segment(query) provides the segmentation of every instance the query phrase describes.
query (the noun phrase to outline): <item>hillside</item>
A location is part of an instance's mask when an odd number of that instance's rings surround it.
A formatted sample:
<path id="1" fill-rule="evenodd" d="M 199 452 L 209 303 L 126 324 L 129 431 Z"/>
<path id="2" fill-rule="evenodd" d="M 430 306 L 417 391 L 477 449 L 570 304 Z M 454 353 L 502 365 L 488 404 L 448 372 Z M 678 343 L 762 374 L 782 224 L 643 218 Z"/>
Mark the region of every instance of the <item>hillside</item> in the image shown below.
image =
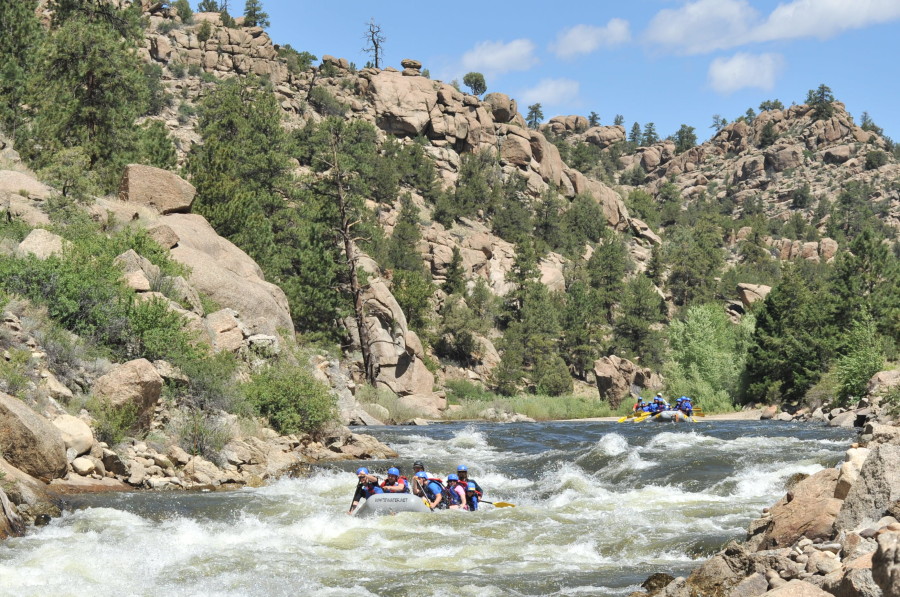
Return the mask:
<path id="1" fill-rule="evenodd" d="M 628 393 L 654 391 L 693 396 L 708 410 L 729 410 L 751 403 L 777 403 L 787 410 L 850 405 L 866 394 L 868 379 L 897 360 L 900 337 L 900 168 L 893 143 L 869 123 L 863 129 L 829 93 L 808 104 L 770 108 L 725 125 L 708 141 L 639 139 L 620 126 L 591 126 L 584 116 L 562 116 L 530 129 L 513 98 L 499 92 L 479 97 L 426 77 L 422 63 L 408 58 L 398 68 L 357 68 L 341 57 L 316 57 L 273 43 L 262 27 L 223 26 L 220 13 L 186 14 L 146 0 L 131 8 L 109 3 L 17 3 L 0 12 L 21 28 L 1 50 L 19 84 L 2 88 L 0 304 L 4 305 L 4 401 L 25 400 L 50 418 L 71 417 L 83 440 L 70 459 L 53 439 L 54 460 L 31 469 L 35 478 L 84 477 L 153 487 L 257 482 L 303 462 L 383 453 L 384 448 L 334 425 L 453 418 L 576 417 L 617 412 Z M 899 400 L 892 384 L 882 384 L 888 401 Z M 45 424 L 37 435 L 60 435 Z M 126 437 L 129 449 L 112 451 Z"/>

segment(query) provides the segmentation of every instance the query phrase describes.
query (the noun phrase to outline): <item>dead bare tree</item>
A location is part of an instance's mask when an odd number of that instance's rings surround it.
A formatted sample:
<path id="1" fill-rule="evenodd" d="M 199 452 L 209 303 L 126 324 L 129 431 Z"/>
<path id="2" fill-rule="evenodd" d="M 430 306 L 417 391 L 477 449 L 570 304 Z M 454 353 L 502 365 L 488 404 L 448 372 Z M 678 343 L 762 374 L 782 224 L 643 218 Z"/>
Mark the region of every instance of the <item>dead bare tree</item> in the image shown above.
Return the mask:
<path id="1" fill-rule="evenodd" d="M 362 50 L 367 53 L 372 57 L 375 68 L 381 68 L 381 64 L 383 57 L 383 46 L 386 41 L 386 37 L 382 32 L 381 25 L 376 23 L 373 16 L 367 24 L 367 28 L 363 37 L 367 44 Z"/>

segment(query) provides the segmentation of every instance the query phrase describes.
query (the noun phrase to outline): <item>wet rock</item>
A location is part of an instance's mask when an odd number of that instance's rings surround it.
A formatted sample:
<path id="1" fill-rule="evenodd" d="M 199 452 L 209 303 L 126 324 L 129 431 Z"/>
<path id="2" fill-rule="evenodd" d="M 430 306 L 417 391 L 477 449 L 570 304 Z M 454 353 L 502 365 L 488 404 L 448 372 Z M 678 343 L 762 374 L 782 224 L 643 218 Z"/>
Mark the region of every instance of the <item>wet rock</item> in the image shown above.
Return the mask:
<path id="1" fill-rule="evenodd" d="M 830 539 L 835 518 L 841 506 L 841 501 L 833 497 L 838 475 L 837 469 L 825 469 L 802 480 L 792 487 L 787 496 L 770 509 L 770 523 L 766 526 L 761 539 L 756 539 L 759 546 L 764 548 L 790 546 L 803 537 L 813 540 Z"/>

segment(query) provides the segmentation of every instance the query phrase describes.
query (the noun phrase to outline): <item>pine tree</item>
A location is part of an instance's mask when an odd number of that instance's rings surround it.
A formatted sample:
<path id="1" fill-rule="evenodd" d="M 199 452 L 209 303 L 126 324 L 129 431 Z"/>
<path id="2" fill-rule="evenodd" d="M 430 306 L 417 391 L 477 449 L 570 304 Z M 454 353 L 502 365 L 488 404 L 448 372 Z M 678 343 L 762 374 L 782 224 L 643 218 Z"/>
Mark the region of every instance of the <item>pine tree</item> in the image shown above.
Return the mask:
<path id="1" fill-rule="evenodd" d="M 206 217 L 219 234 L 234 242 L 265 268 L 275 263 L 277 253 L 285 246 L 276 242 L 275 215 L 283 206 L 283 196 L 289 184 L 288 139 L 281 125 L 281 112 L 273 93 L 262 88 L 252 79 L 230 79 L 221 83 L 204 100 L 200 107 L 199 130 L 204 143 L 194 146 L 187 165 L 198 194 L 193 208 Z"/>
<path id="2" fill-rule="evenodd" d="M 12 0 L 0 3 L 0 126 L 15 138 L 18 128 L 22 125 L 24 116 L 22 106 L 27 100 L 25 93 L 28 79 L 31 75 L 35 60 L 36 50 L 42 42 L 43 32 L 35 14 L 38 0 Z"/>
<path id="3" fill-rule="evenodd" d="M 537 129 L 544 117 L 541 104 L 540 103 L 536 103 L 528 106 L 528 112 L 526 118 L 526 122 L 530 128 Z"/>
<path id="4" fill-rule="evenodd" d="M 591 111 L 588 117 L 589 126 L 592 127 L 598 126 L 600 123 L 600 115 L 593 111 Z"/>
<path id="5" fill-rule="evenodd" d="M 697 145 L 697 139 L 694 127 L 691 127 L 683 123 L 680 128 L 675 134 L 676 152 L 681 153 Z"/>
<path id="6" fill-rule="evenodd" d="M 244 15 L 244 27 L 268 27 L 270 24 L 269 15 L 262 10 L 262 4 L 260 0 L 246 0 Z"/>
<path id="7" fill-rule="evenodd" d="M 620 114 L 617 114 L 614 119 L 614 123 L 613 124 L 617 126 L 623 126 L 624 124 L 624 116 Z"/>
<path id="8" fill-rule="evenodd" d="M 639 123 L 635 122 L 632 127 L 628 139 L 631 144 L 636 147 L 640 145 L 642 137 L 641 131 L 641 127 Z"/>
<path id="9" fill-rule="evenodd" d="M 444 291 L 448 294 L 463 294 L 465 287 L 465 281 L 462 258 L 461 254 L 458 247 L 454 246 L 452 250 L 451 260 L 447 268 L 445 279 L 443 286 Z"/>
<path id="10" fill-rule="evenodd" d="M 641 146 L 649 146 L 659 141 L 659 137 L 656 131 L 654 122 L 649 122 L 644 125 L 643 133 L 641 139 Z"/>
<path id="11" fill-rule="evenodd" d="M 106 189 L 113 188 L 118 181 L 123 165 L 132 158 L 137 149 L 138 131 L 134 120 L 144 112 L 148 103 L 147 85 L 135 50 L 139 29 L 134 8 L 120 9 L 109 3 L 84 3 L 73 0 L 60 0 L 55 8 L 50 36 L 38 53 L 37 66 L 28 92 L 35 115 L 29 141 L 23 148 L 26 155 L 39 167 L 43 167 L 49 158 L 63 149 L 81 146 L 88 156 L 90 168 L 98 172 Z"/>
<path id="12" fill-rule="evenodd" d="M 663 344 L 661 334 L 650 326 L 664 320 L 664 302 L 651 282 L 645 275 L 637 275 L 626 284 L 621 297 L 621 302 L 614 326 L 614 343 L 617 354 L 637 358 L 646 366 L 657 367 L 662 363 Z"/>
<path id="13" fill-rule="evenodd" d="M 473 95 L 479 96 L 487 91 L 487 86 L 483 74 L 478 72 L 468 72 L 463 79 L 463 84 L 470 88 Z"/>
<path id="14" fill-rule="evenodd" d="M 174 169 L 177 163 L 177 155 L 175 146 L 163 122 L 158 120 L 151 120 L 146 123 L 140 132 L 140 162 L 164 169 Z"/>
<path id="15" fill-rule="evenodd" d="M 220 12 L 222 8 L 217 0 L 201 0 L 197 7 L 198 12 Z"/>
<path id="16" fill-rule="evenodd" d="M 621 299 L 621 295 L 624 285 L 623 281 L 628 263 L 627 249 L 621 239 L 614 233 L 607 230 L 602 242 L 597 245 L 591 257 L 587 263 L 587 270 L 591 286 L 597 291 L 596 300 L 601 311 L 608 323 L 613 323 L 613 308 Z"/>
<path id="17" fill-rule="evenodd" d="M 824 120 L 830 118 L 834 112 L 834 108 L 832 104 L 835 100 L 832 90 L 823 83 L 815 90 L 809 90 L 806 99 L 806 104 L 813 108 L 813 117 L 817 120 Z"/>
<path id="18" fill-rule="evenodd" d="M 574 280 L 568 287 L 565 298 L 565 307 L 562 314 L 562 337 L 560 343 L 560 350 L 563 357 L 582 380 L 599 354 L 600 325 L 604 322 L 603 309 L 598 300 L 596 292 L 585 280 Z"/>

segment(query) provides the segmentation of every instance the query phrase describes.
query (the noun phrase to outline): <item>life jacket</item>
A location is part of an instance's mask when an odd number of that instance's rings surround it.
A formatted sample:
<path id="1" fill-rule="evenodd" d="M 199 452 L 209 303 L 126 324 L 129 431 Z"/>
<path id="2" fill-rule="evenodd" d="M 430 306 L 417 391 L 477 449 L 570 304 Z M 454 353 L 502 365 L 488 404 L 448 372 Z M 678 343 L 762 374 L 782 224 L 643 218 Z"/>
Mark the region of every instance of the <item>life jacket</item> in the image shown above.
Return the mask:
<path id="1" fill-rule="evenodd" d="M 367 483 L 363 484 L 360 484 L 360 487 L 363 497 L 368 498 L 376 494 L 380 494 L 384 493 L 383 489 L 376 483 Z"/>
<path id="2" fill-rule="evenodd" d="M 465 499 L 464 497 L 465 493 L 462 495 L 456 490 L 457 488 L 462 489 L 458 483 L 454 486 L 445 488 L 447 489 L 445 496 L 449 501 L 449 505 L 460 505 L 464 504 Z"/>
<path id="3" fill-rule="evenodd" d="M 476 497 L 480 499 L 483 495 L 483 491 L 480 486 L 477 482 L 471 479 L 467 479 L 467 483 L 476 485 L 475 486 L 475 493 Z"/>
<path id="4" fill-rule="evenodd" d="M 633 412 L 637 412 L 641 410 L 645 407 L 645 403 L 642 401 L 638 402 L 636 402 L 633 407 Z"/>
<path id="5" fill-rule="evenodd" d="M 391 493 L 410 493 L 410 487 L 407 477 L 399 476 L 396 484 L 402 484 L 404 488 L 401 492 L 388 492 Z M 386 492 L 388 491 L 384 489 L 387 485 L 388 482 L 386 478 L 379 486 Z"/>
<path id="6" fill-rule="evenodd" d="M 438 495 L 431 489 L 431 483 L 436 483 L 440 488 L 439 492 L 443 497 L 443 498 L 436 508 L 441 509 L 446 509 L 453 499 L 451 490 L 445 486 L 442 480 L 438 478 L 428 478 L 426 483 L 420 485 L 429 501 L 434 501 Z"/>

